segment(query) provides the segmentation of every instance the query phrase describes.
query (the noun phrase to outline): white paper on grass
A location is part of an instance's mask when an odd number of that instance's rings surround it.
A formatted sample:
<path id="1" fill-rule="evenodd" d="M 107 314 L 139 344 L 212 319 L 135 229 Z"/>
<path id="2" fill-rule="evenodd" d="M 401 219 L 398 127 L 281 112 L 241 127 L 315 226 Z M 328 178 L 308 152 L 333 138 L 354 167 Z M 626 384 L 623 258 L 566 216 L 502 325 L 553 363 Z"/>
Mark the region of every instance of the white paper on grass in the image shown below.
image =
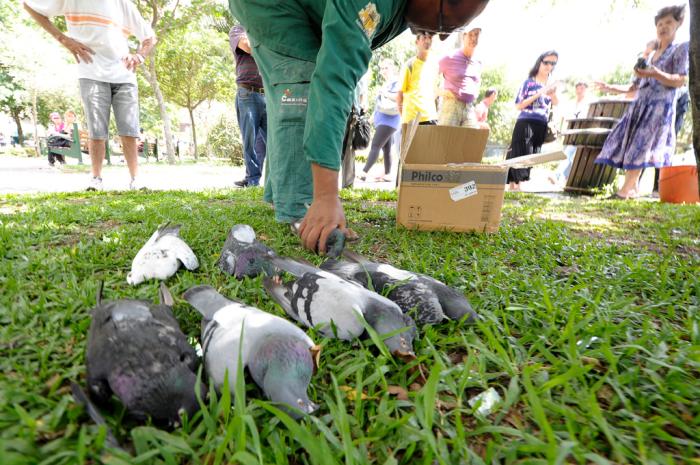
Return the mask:
<path id="1" fill-rule="evenodd" d="M 476 411 L 477 414 L 482 415 L 488 415 L 492 410 L 495 405 L 501 401 L 501 398 L 496 389 L 492 387 L 473 397 L 468 401 L 469 406 L 474 407 L 480 400 L 480 404 Z"/>
<path id="2" fill-rule="evenodd" d="M 470 181 L 468 182 L 450 189 L 449 192 L 451 199 L 456 202 L 472 196 L 477 195 L 477 185 L 475 181 Z"/>

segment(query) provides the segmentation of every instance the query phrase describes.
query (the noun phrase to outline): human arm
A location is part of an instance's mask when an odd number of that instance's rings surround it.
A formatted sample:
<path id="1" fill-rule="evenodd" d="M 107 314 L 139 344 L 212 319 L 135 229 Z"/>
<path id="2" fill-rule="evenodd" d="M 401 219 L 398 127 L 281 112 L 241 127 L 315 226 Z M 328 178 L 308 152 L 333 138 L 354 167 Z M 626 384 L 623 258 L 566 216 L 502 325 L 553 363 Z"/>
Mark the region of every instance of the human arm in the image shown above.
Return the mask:
<path id="1" fill-rule="evenodd" d="M 403 112 L 403 91 L 399 90 L 396 95 L 396 100 L 398 109 L 400 116 Z"/>
<path id="2" fill-rule="evenodd" d="M 89 47 L 69 37 L 62 32 L 50 21 L 48 17 L 37 11 L 24 2 L 23 6 L 32 18 L 46 31 L 52 36 L 62 45 L 68 49 L 78 62 L 92 63 L 92 56 L 95 52 Z"/>
<path id="3" fill-rule="evenodd" d="M 595 81 L 595 88 L 602 92 L 617 94 L 624 94 L 636 91 L 638 87 L 636 81 L 628 85 L 621 85 L 609 84 L 599 81 Z"/>
<path id="4" fill-rule="evenodd" d="M 346 229 L 346 222 L 344 212 L 338 194 L 338 171 L 322 167 L 314 162 L 311 166 L 314 189 L 313 196 L 313 201 L 302 222 L 299 229 L 302 244 L 306 249 L 314 250 L 318 247 L 318 253 L 326 253 L 326 241 L 335 228 Z"/>
<path id="5" fill-rule="evenodd" d="M 145 21 L 136 7 L 132 2 L 125 2 L 125 25 L 131 34 L 133 34 L 139 41 L 139 46 L 135 52 L 127 55 L 122 60 L 126 67 L 131 71 L 135 72 L 136 68 L 145 61 L 145 57 L 149 55 L 156 43 L 156 37 L 154 32 L 149 23 Z"/>

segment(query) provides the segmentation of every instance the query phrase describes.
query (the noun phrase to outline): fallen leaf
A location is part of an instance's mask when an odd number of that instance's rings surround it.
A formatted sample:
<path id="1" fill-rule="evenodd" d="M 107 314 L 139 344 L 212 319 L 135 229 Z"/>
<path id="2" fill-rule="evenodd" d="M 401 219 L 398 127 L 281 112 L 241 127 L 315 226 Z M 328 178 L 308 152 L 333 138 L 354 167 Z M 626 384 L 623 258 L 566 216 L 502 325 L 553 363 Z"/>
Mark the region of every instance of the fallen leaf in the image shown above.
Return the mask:
<path id="1" fill-rule="evenodd" d="M 389 385 L 387 391 L 390 395 L 396 395 L 399 400 L 409 400 L 408 391 L 402 387 L 393 385 Z"/>
<path id="2" fill-rule="evenodd" d="M 343 385 L 338 388 L 345 393 L 347 399 L 351 401 L 355 401 L 357 397 L 357 389 L 350 386 Z M 361 394 L 361 400 L 367 400 L 374 399 L 363 392 Z"/>

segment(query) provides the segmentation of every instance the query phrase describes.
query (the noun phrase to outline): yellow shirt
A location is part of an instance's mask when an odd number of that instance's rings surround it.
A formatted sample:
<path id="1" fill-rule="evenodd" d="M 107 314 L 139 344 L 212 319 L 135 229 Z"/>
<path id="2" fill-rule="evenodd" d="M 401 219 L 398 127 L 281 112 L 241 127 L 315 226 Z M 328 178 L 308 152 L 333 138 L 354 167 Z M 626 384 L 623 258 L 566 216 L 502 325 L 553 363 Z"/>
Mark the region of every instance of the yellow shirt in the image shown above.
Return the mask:
<path id="1" fill-rule="evenodd" d="M 425 62 L 417 58 L 412 58 L 403 69 L 401 85 L 401 90 L 403 93 L 403 102 L 402 123 L 407 123 L 413 120 L 420 111 L 420 122 L 438 119 L 435 104 L 435 91 L 437 80 L 437 67 L 433 61 L 429 60 Z"/>

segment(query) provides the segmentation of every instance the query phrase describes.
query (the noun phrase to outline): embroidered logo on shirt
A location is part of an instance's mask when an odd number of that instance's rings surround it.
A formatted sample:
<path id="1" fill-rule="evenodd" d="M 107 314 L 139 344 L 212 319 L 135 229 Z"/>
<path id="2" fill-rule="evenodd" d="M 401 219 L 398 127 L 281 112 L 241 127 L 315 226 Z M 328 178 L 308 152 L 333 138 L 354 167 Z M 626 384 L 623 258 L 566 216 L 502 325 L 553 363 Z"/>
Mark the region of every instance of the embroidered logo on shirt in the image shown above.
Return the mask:
<path id="1" fill-rule="evenodd" d="M 380 22 L 381 17 L 377 10 L 375 3 L 369 2 L 358 14 L 359 18 L 358 23 L 368 39 L 371 39 L 374 35 Z"/>

